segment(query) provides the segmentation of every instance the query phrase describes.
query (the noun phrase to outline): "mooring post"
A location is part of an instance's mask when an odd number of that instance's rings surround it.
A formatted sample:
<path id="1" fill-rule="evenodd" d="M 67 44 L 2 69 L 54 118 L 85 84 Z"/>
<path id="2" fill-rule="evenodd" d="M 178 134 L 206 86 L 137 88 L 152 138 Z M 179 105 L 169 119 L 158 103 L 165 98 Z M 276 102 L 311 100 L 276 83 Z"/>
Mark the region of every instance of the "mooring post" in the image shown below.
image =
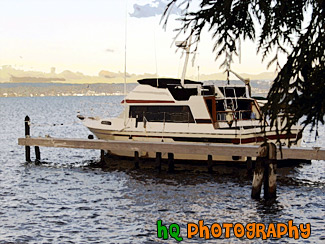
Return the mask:
<path id="1" fill-rule="evenodd" d="M 253 178 L 252 188 L 251 197 L 254 199 L 259 199 L 260 197 L 263 180 L 264 170 L 264 162 L 263 158 L 259 157 L 256 160 L 256 161 Z"/>
<path id="2" fill-rule="evenodd" d="M 168 153 L 168 173 L 170 173 L 174 172 L 174 154 L 172 153 Z"/>
<path id="3" fill-rule="evenodd" d="M 208 161 L 207 159 L 208 169 L 208 173 L 213 173 L 213 162 L 212 155 L 208 155 Z"/>
<path id="4" fill-rule="evenodd" d="M 36 158 L 36 162 L 39 162 L 41 159 L 39 146 L 35 146 L 35 152 Z"/>
<path id="5" fill-rule="evenodd" d="M 134 163 L 135 169 L 139 169 L 139 164 L 140 158 L 139 157 L 139 153 L 140 152 L 136 151 L 134 153 L 135 157 L 134 155 L 135 159 Z"/>
<path id="6" fill-rule="evenodd" d="M 258 154 L 259 155 L 256 160 L 255 168 L 253 177 L 252 188 L 251 197 L 254 199 L 259 199 L 263 182 L 264 172 L 264 166 L 266 158 L 268 155 L 268 148 L 267 143 L 264 143 L 260 146 Z"/>
<path id="7" fill-rule="evenodd" d="M 246 161 L 247 173 L 248 175 L 252 175 L 253 171 L 252 173 L 253 166 L 252 157 L 247 157 Z"/>
<path id="8" fill-rule="evenodd" d="M 105 152 L 106 151 L 102 150 L 100 152 L 100 163 L 103 164 L 105 163 Z"/>
<path id="9" fill-rule="evenodd" d="M 26 116 L 25 119 L 25 137 L 28 138 L 30 137 L 30 120 L 29 116 Z M 25 158 L 27 162 L 30 162 L 31 161 L 30 156 L 30 146 L 25 146 Z"/>
<path id="10" fill-rule="evenodd" d="M 264 198 L 267 199 L 271 199 L 276 198 L 276 162 L 276 145 L 273 143 L 268 143 L 268 159 L 267 159 L 265 164 L 264 183 Z"/>
<path id="11" fill-rule="evenodd" d="M 157 168 L 158 172 L 161 172 L 161 161 L 162 153 L 160 152 L 156 152 L 156 170 Z"/>

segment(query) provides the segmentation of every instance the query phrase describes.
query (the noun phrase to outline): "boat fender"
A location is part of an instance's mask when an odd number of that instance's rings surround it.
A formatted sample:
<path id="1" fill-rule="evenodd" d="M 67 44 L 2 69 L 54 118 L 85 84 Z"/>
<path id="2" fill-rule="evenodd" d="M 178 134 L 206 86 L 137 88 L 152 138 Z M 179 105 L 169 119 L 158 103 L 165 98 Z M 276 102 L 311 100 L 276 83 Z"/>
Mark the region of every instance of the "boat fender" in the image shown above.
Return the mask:
<path id="1" fill-rule="evenodd" d="M 143 127 L 146 128 L 147 126 L 147 120 L 144 116 L 143 118 Z"/>
<path id="2" fill-rule="evenodd" d="M 77 118 L 81 120 L 84 120 L 85 118 L 85 117 L 79 114 L 78 116 L 77 114 Z"/>
<path id="3" fill-rule="evenodd" d="M 226 120 L 230 128 L 232 126 L 233 120 L 233 111 L 229 109 L 227 109 L 226 112 L 227 112 L 226 115 Z"/>
<path id="4" fill-rule="evenodd" d="M 138 126 L 138 121 L 139 119 L 137 114 L 136 117 L 135 128 L 139 127 Z"/>

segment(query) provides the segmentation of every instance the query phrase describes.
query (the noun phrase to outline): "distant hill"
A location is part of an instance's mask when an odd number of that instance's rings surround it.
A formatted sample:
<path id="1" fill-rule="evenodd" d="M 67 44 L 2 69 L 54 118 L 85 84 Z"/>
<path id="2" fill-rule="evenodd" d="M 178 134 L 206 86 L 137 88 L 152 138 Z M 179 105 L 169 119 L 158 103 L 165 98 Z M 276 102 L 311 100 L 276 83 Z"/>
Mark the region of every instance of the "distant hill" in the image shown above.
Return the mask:
<path id="1" fill-rule="evenodd" d="M 105 70 L 100 71 L 97 76 L 92 76 L 86 75 L 80 72 L 73 72 L 69 70 L 64 70 L 63 72 L 57 73 L 55 72 L 55 68 L 51 68 L 51 71 L 47 73 L 38 71 L 27 71 L 13 68 L 12 66 L 6 65 L 0 68 L 0 82 L 36 82 L 40 83 L 57 82 L 77 84 L 107 83 L 124 83 L 124 73 L 120 72 L 113 72 Z M 245 78 L 249 78 L 252 80 L 273 80 L 275 77 L 275 73 L 269 72 L 265 72 L 260 74 L 252 74 L 240 73 L 241 76 Z M 142 74 L 131 74 L 127 73 L 127 83 L 135 83 L 138 79 L 149 78 L 153 78 L 157 75 L 148 73 Z M 225 73 L 216 73 L 212 74 L 201 74 L 199 77 L 201 81 L 210 80 L 225 80 L 226 78 Z M 198 79 L 196 77 L 187 77 L 194 80 Z M 232 76 L 231 79 L 235 79 Z"/>
<path id="2" fill-rule="evenodd" d="M 79 84 L 57 83 L 15 83 L 8 82 L 4 83 L 0 83 L 0 97 L 30 97 L 57 96 L 99 96 L 120 95 L 124 95 L 124 84 L 120 83 L 116 84 L 98 83 L 94 84 Z M 128 83 L 126 87 L 127 93 L 134 89 L 138 85 L 135 83 Z"/>
<path id="3" fill-rule="evenodd" d="M 46 83 L 54 81 L 63 81 L 67 80 L 65 78 L 47 77 L 29 77 L 31 76 L 25 77 L 17 77 L 12 75 L 10 78 L 10 82 L 22 82 L 39 83 Z"/>

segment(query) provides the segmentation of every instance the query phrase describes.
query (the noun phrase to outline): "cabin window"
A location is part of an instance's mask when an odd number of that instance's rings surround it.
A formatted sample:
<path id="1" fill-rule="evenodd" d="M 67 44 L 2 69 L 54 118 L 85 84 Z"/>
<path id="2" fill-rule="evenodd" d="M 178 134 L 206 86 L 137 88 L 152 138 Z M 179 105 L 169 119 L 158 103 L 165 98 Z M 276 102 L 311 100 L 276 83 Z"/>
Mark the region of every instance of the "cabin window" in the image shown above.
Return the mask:
<path id="1" fill-rule="evenodd" d="M 243 120 L 254 119 L 254 116 L 252 116 L 252 101 L 247 99 L 236 99 L 238 100 L 232 99 L 226 99 L 224 100 L 217 100 L 216 103 L 217 116 L 217 120 L 221 121 L 225 121 L 227 113 L 226 109 L 229 109 L 233 111 L 232 114 L 233 118 L 239 120 Z M 256 119 L 256 114 L 255 117 Z"/>
<path id="2" fill-rule="evenodd" d="M 130 106 L 130 110 L 129 115 L 130 118 L 136 118 L 137 122 L 141 122 L 145 120 L 149 122 L 159 122 L 182 123 L 194 123 L 194 119 L 189 107 L 187 106 Z"/>

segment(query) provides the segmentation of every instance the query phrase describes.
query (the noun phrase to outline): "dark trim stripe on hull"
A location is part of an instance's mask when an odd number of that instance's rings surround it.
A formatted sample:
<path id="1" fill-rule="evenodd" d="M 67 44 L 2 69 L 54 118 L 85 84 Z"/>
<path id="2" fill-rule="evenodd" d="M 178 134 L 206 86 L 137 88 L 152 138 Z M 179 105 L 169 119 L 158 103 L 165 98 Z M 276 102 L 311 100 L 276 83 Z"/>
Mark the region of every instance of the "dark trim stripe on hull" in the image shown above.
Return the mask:
<path id="1" fill-rule="evenodd" d="M 175 103 L 174 101 L 162 100 L 133 100 L 127 99 L 126 101 L 125 99 L 126 103 Z M 124 100 L 122 100 L 121 103 L 123 104 L 124 102 Z"/>
<path id="2" fill-rule="evenodd" d="M 241 138 L 243 139 L 237 138 L 210 138 L 190 137 L 186 137 L 164 136 L 159 136 L 137 135 L 115 134 L 104 133 L 106 132 L 95 131 L 97 132 L 92 132 L 95 134 L 108 135 L 117 137 L 118 136 L 133 138 L 137 137 L 144 138 L 159 138 L 172 139 L 176 142 L 192 142 L 213 143 L 218 143 L 239 144 L 245 144 L 257 142 L 261 142 L 265 141 L 263 136 L 258 136 L 247 138 Z M 270 135 L 265 137 L 270 140 L 285 139 L 293 139 L 297 137 L 297 135 L 295 134 L 292 134 L 288 135 Z"/>
<path id="3" fill-rule="evenodd" d="M 211 119 L 195 119 L 196 123 L 201 124 L 212 124 L 212 123 Z"/>
<path id="4" fill-rule="evenodd" d="M 246 138 L 239 139 L 241 138 L 198 138 L 178 137 L 173 137 L 171 138 L 175 141 L 190 142 L 197 142 L 224 143 L 241 144 L 245 144 L 257 142 L 262 142 L 264 141 L 264 137 L 260 136 L 256 137 Z M 291 139 L 296 138 L 296 135 L 292 134 L 288 136 L 286 135 L 279 135 L 281 136 L 274 135 L 266 136 L 266 138 L 270 140 L 283 139 Z"/>

